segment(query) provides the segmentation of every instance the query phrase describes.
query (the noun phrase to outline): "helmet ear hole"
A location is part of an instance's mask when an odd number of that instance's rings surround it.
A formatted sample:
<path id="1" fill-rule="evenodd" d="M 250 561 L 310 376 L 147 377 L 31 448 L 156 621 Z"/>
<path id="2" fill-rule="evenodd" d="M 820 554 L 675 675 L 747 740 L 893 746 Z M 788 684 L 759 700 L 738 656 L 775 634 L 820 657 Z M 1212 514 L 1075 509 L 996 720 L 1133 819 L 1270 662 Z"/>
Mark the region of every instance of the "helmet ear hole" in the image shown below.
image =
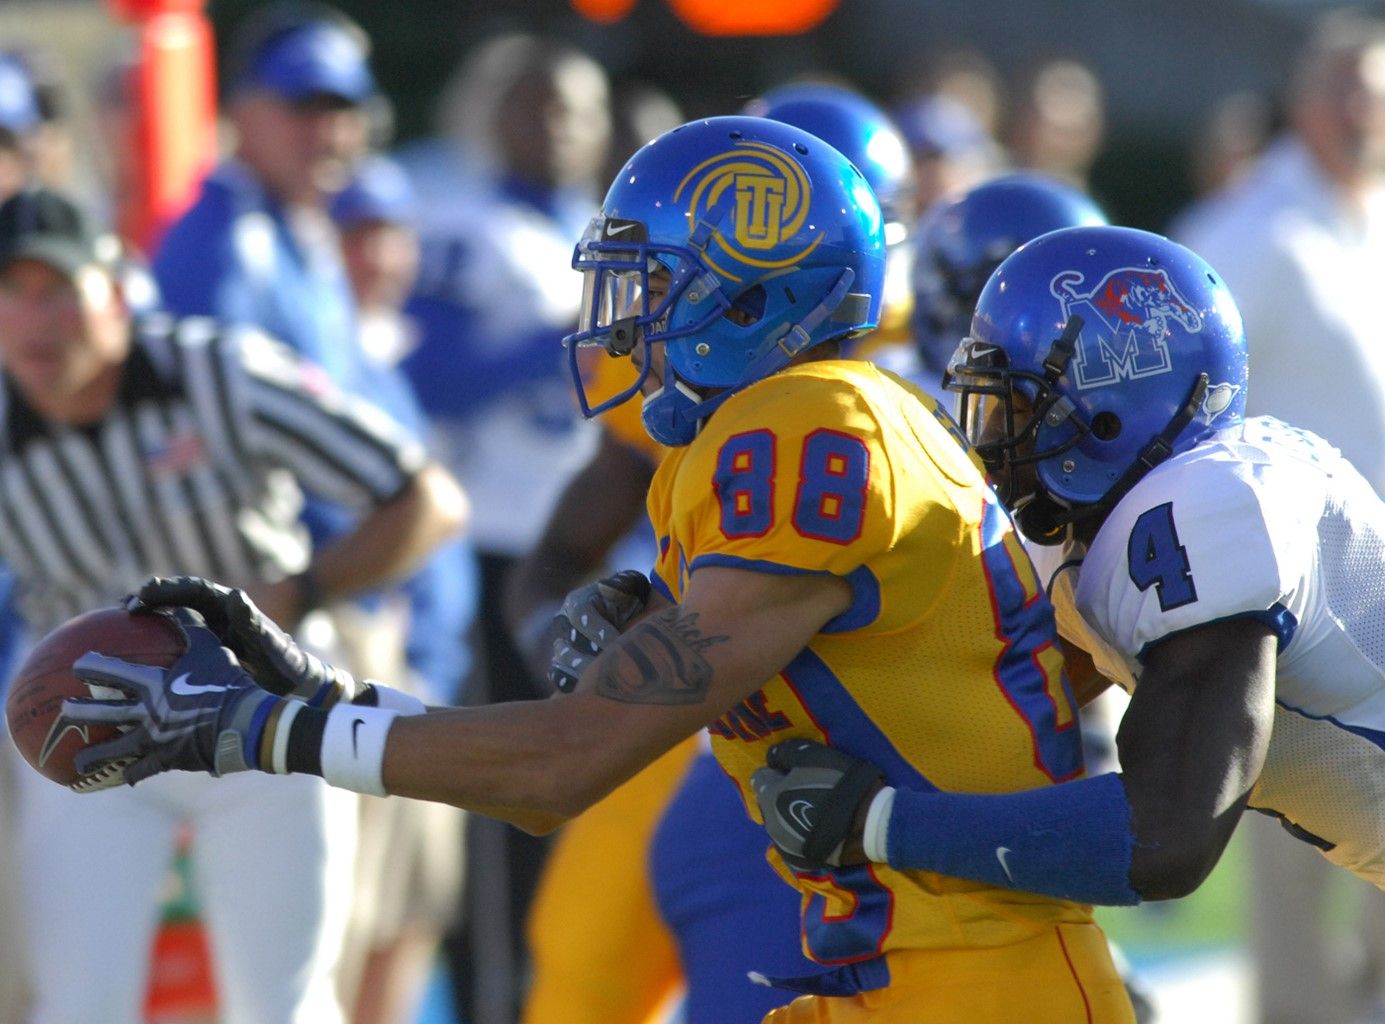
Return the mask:
<path id="1" fill-rule="evenodd" d="M 767 295 L 763 285 L 758 284 L 738 295 L 723 317 L 741 326 L 750 326 L 756 324 L 764 315 Z"/>
<path id="2" fill-rule="evenodd" d="M 1120 419 L 1115 413 L 1103 411 L 1095 415 L 1091 425 L 1092 434 L 1100 441 L 1112 441 L 1120 435 L 1122 427 Z"/>

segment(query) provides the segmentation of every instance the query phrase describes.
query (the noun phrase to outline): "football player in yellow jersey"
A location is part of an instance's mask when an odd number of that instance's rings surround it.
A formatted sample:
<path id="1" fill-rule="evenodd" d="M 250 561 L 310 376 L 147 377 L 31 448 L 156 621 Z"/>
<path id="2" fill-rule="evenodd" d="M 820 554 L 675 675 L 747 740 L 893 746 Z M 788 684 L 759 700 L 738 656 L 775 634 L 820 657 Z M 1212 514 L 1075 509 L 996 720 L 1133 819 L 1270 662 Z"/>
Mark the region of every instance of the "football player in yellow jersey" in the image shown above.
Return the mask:
<path id="1" fill-rule="evenodd" d="M 188 620 L 189 651 L 167 670 L 86 654 L 75 667 L 85 679 L 123 691 L 124 701 L 68 701 L 63 710 L 76 723 L 124 725 L 124 734 L 79 755 L 83 772 L 118 759 L 129 783 L 164 770 L 311 772 L 347 789 L 445 801 L 543 832 L 574 816 L 696 730 L 711 728 L 716 755 L 756 813 L 750 781 L 773 745 L 802 738 L 877 764 L 890 786 L 991 793 L 1050 786 L 1083 773 L 1075 711 L 1056 647 L 1052 611 L 995 495 L 935 404 L 870 364 L 832 359 L 839 340 L 872 328 L 878 315 L 884 246 L 878 202 L 852 165 L 818 138 L 769 120 L 735 117 L 689 123 L 644 146 L 622 170 L 574 260 L 587 282 L 584 328 L 569 339 L 638 359 L 645 428 L 669 448 L 648 495 L 660 548 L 648 607 L 552 701 L 424 711 L 379 683 L 360 688 L 344 674 L 308 659 L 238 594 L 199 580 L 153 581 L 140 592 L 144 605 L 189 604 L 203 611 L 215 632 Z M 803 944 L 822 972 L 770 981 L 805 994 L 766 1021 L 986 1024 L 1133 1021 L 1132 1011 L 1089 906 L 984 883 L 869 864 L 796 870 L 771 852 L 780 873 L 802 893 Z M 868 767 L 832 777 L 846 807 L 862 806 L 881 778 Z"/>
<path id="2" fill-rule="evenodd" d="M 745 815 L 740 796 L 716 764 L 703 734 L 690 769 L 686 750 L 667 755 L 562 830 L 546 865 L 527 922 L 532 970 L 522 1020 L 527 1024 L 634 1024 L 664 1017 L 668 989 L 681 983 L 680 1018 L 688 1024 L 754 1024 L 792 994 L 750 983 L 747 970 L 798 976 L 813 967 L 798 951 L 798 903 L 765 861 L 763 830 Z M 536 547 L 516 565 L 506 584 L 506 615 L 537 676 L 556 676 L 575 651 L 554 650 L 551 624 L 560 604 L 573 621 L 602 588 L 581 585 L 601 569 L 613 545 L 645 516 L 645 495 L 664 448 L 644 430 L 639 402 L 626 401 L 601 415 L 602 441 L 592 459 L 566 486 Z M 864 345 L 898 345 L 912 306 L 909 233 L 912 172 L 907 146 L 885 112 L 861 94 L 837 84 L 803 82 L 777 87 L 746 104 L 745 113 L 791 124 L 831 144 L 858 168 L 881 204 L 886 242 L 886 269 L 879 324 L 851 354 L 865 358 Z M 594 405 L 630 387 L 638 371 L 630 359 L 609 359 L 602 348 L 582 349 L 584 389 Z M 599 968 L 614 959 L 627 965 L 620 987 L 605 983 Z M 644 870 L 630 870 L 630 853 L 638 836 L 649 843 Z M 592 630 L 571 638 L 576 653 L 592 654 Z M 670 758 L 685 770 L 671 770 Z"/>

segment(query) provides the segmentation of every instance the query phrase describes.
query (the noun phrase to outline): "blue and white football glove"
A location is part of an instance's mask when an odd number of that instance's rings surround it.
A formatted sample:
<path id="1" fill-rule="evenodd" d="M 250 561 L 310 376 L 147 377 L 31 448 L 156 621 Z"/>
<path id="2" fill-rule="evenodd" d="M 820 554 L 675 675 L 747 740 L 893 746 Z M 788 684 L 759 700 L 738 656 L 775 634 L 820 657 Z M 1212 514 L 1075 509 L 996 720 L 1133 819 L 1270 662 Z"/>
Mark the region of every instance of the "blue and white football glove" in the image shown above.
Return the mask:
<path id="1" fill-rule="evenodd" d="M 789 866 L 801 870 L 843 866 L 848 847 L 855 848 L 861 836 L 856 823 L 862 804 L 880 788 L 884 777 L 875 765 L 806 738 L 778 743 L 767 752 L 767 766 L 754 771 L 751 780 L 767 831 Z"/>
<path id="2" fill-rule="evenodd" d="M 553 623 L 552 653 L 546 675 L 551 685 L 560 692 L 571 692 L 588 664 L 608 645 L 643 611 L 649 599 L 652 584 L 644 574 L 633 570 L 625 570 L 576 589 L 569 593 Z"/>
<path id="3" fill-rule="evenodd" d="M 299 647 L 290 636 L 261 611 L 245 593 L 199 577 L 181 576 L 149 578 L 126 606 L 129 611 L 185 606 L 198 613 L 224 646 L 228 647 L 258 684 L 272 693 L 299 698 L 314 706 L 330 707 L 340 700 L 352 701 L 362 689 L 348 671 L 332 666 Z"/>
<path id="4" fill-rule="evenodd" d="M 164 613 L 179 626 L 187 640 L 187 651 L 168 669 L 137 664 L 93 652 L 83 655 L 73 666 L 75 674 L 86 682 L 119 690 L 125 699 L 71 699 L 64 702 L 62 713 L 70 722 L 118 727 L 124 731 L 116 739 L 82 749 L 76 756 L 76 768 L 84 775 L 132 758 L 123 770 L 123 779 L 128 785 L 169 770 L 198 771 L 219 775 L 260 767 L 261 741 L 276 705 L 284 704 L 284 699 L 261 689 L 199 617 L 182 609 Z"/>

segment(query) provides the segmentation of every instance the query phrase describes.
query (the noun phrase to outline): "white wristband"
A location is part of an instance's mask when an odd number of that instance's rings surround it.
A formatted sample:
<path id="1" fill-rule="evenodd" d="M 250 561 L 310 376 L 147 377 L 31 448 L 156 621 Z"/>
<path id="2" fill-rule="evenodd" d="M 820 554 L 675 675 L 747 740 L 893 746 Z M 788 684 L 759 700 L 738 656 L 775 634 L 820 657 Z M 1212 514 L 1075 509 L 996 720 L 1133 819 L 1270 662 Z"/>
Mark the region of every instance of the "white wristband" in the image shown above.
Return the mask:
<path id="1" fill-rule="evenodd" d="M 863 850 L 868 860 L 877 863 L 887 863 L 887 835 L 889 822 L 896 791 L 893 787 L 884 787 L 874 797 L 868 810 L 863 835 Z"/>
<path id="2" fill-rule="evenodd" d="M 387 735 L 399 712 L 393 709 L 338 705 L 329 712 L 322 738 L 321 763 L 322 776 L 331 785 L 370 795 L 387 796 L 382 779 L 383 759 Z"/>

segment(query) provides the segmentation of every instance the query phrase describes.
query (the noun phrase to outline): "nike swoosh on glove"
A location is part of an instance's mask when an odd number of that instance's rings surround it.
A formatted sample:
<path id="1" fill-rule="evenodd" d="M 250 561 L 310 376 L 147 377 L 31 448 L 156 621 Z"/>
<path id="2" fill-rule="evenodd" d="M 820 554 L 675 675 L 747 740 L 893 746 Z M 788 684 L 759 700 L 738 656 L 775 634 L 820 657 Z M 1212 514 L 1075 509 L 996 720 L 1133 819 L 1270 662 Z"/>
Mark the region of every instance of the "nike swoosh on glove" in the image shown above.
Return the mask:
<path id="1" fill-rule="evenodd" d="M 361 689 L 349 672 L 332 666 L 299 647 L 292 638 L 258 608 L 243 590 L 233 589 L 199 577 L 151 577 L 125 605 L 132 612 L 153 608 L 188 607 L 201 615 L 208 627 L 264 689 L 279 695 L 296 697 L 314 706 L 329 708 L 339 700 L 351 701 Z"/>
<path id="2" fill-rule="evenodd" d="M 857 812 L 863 800 L 884 780 L 877 766 L 840 751 L 806 739 L 788 740 L 769 748 L 766 767 L 755 770 L 751 780 L 767 831 L 789 865 L 800 870 L 842 866 L 843 851 L 852 834 Z"/>
<path id="3" fill-rule="evenodd" d="M 68 699 L 61 713 L 74 723 L 119 727 L 123 733 L 114 739 L 85 748 L 75 757 L 78 771 L 85 774 L 108 764 L 133 759 L 123 770 L 123 780 L 130 785 L 156 774 L 172 770 L 209 772 L 215 776 L 260 767 L 260 742 L 284 700 L 261 688 L 195 613 L 181 609 L 165 612 L 187 636 L 187 651 L 168 669 L 129 662 L 94 652 L 85 653 L 72 667 L 83 681 L 118 690 L 126 699 Z"/>

